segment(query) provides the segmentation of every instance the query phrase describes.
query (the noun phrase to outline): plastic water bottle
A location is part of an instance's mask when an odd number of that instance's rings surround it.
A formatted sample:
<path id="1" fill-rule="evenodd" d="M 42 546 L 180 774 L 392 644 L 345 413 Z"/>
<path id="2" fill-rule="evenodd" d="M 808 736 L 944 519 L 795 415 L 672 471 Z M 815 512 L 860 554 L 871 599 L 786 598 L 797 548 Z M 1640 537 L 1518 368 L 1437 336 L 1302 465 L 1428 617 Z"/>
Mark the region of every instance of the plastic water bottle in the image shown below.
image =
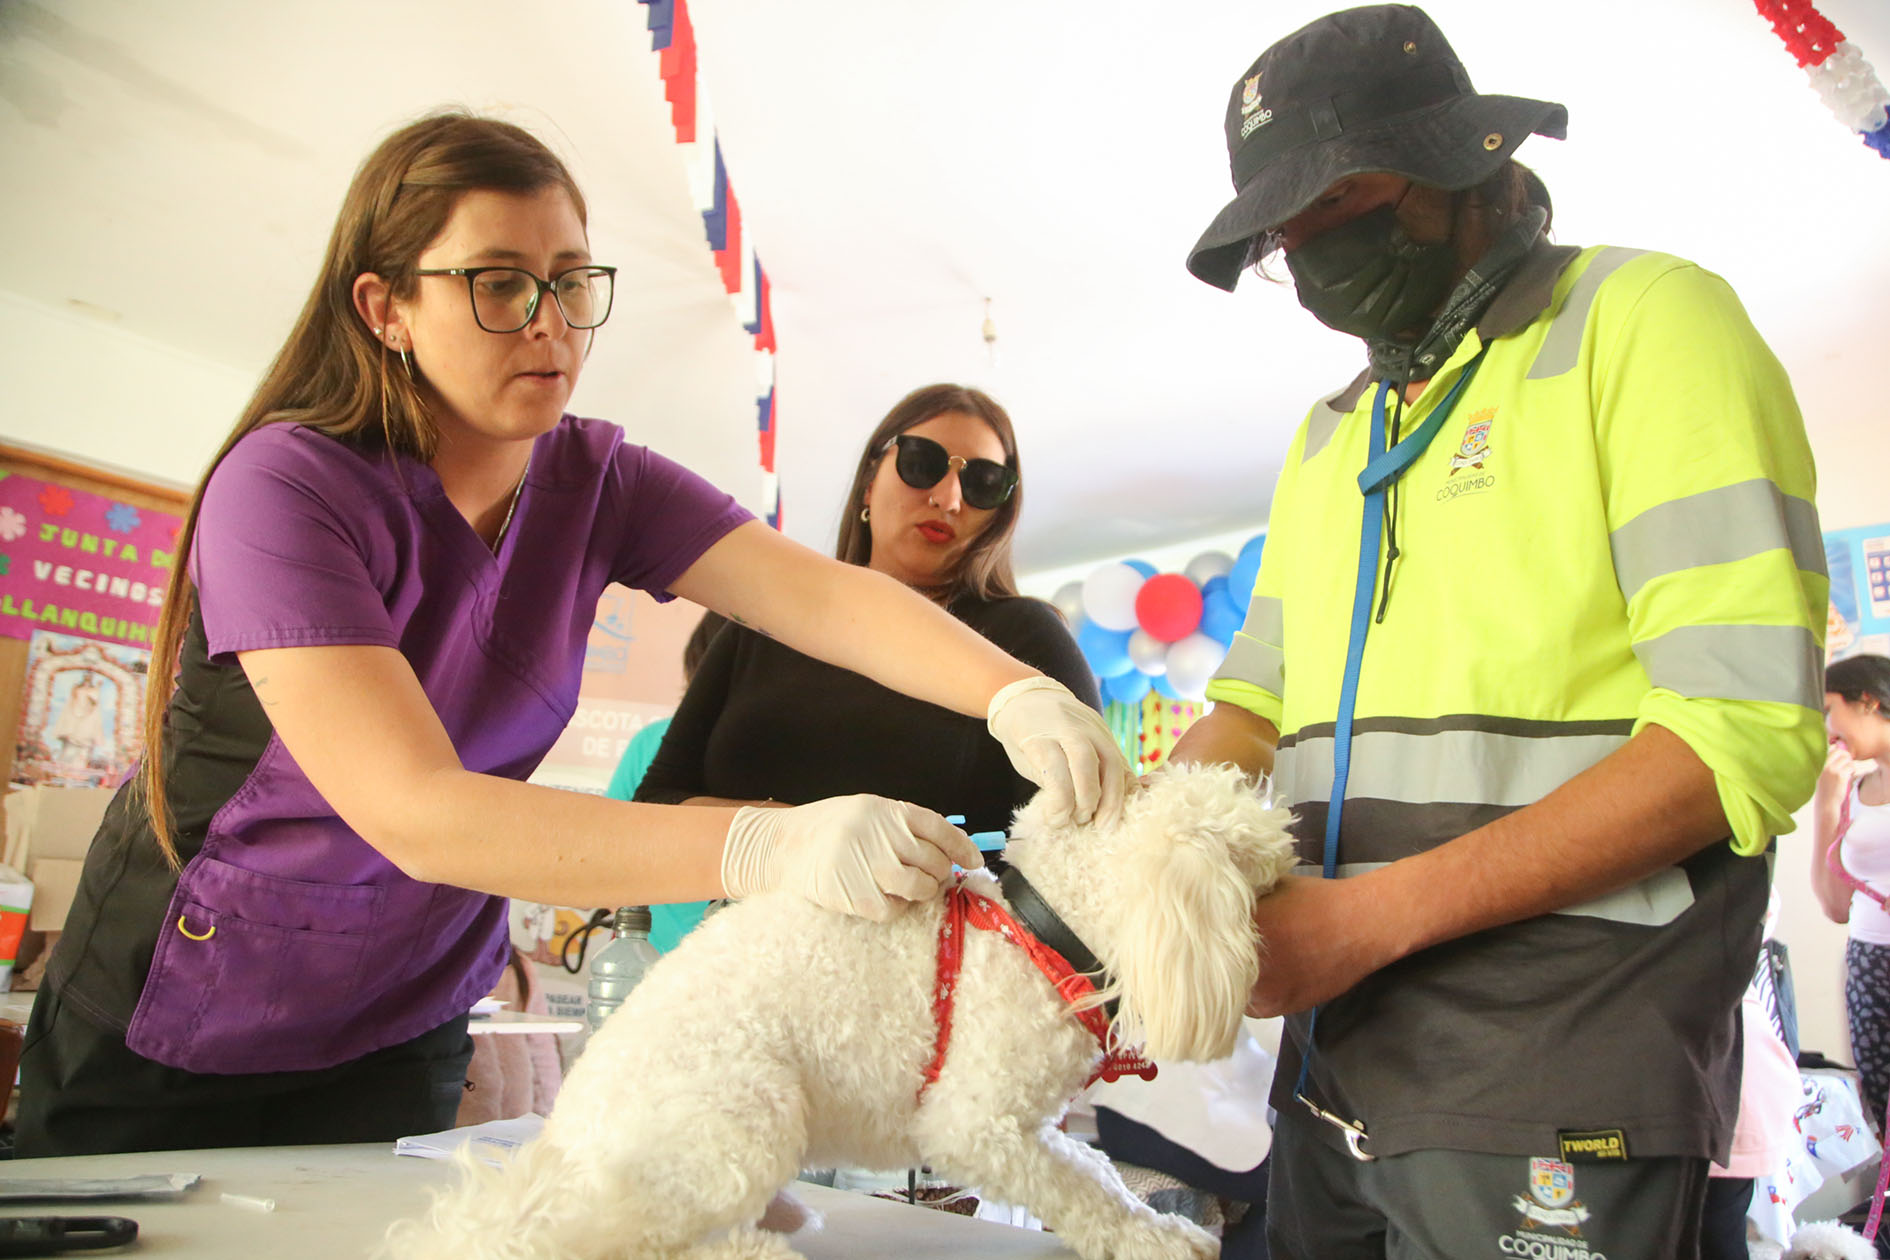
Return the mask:
<path id="1" fill-rule="evenodd" d="M 631 991 L 660 957 L 650 941 L 651 915 L 646 906 L 627 906 L 617 909 L 613 924 L 615 936 L 591 962 L 588 989 L 587 1020 L 592 1031 L 596 1031 L 610 1014 L 620 1007 Z"/>

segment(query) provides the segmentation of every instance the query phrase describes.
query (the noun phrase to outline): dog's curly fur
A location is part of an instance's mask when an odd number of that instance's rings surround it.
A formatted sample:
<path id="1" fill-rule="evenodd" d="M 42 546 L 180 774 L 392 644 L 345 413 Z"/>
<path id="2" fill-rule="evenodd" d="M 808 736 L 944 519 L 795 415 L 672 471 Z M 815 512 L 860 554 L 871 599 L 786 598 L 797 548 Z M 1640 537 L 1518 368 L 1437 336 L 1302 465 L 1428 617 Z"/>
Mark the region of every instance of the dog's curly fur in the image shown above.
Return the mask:
<path id="1" fill-rule="evenodd" d="M 607 1257 L 785 1260 L 798 1255 L 783 1237 L 753 1228 L 772 1196 L 805 1165 L 893 1169 L 922 1165 L 999 1199 L 1025 1205 L 1089 1260 L 1203 1260 L 1219 1253 L 1215 1239 L 1179 1217 L 1158 1215 L 1128 1193 L 1104 1156 L 1062 1134 L 1055 1123 L 1098 1060 L 1097 1045 L 1022 951 L 989 932 L 968 932 L 949 1049 L 938 1082 L 919 1100 L 922 1072 L 934 1053 L 933 989 L 942 900 L 915 906 L 885 924 L 839 915 L 788 894 L 768 894 L 716 914 L 659 964 L 595 1036 L 565 1084 L 543 1135 L 496 1172 L 464 1162 L 460 1184 L 436 1200 L 429 1219 L 394 1226 L 387 1246 L 401 1260 L 603 1260 Z M 1211 1060 L 1230 1053 L 1259 963 L 1250 907 L 1294 863 L 1285 810 L 1270 807 L 1235 770 L 1169 769 L 1144 781 L 1115 827 L 1051 827 L 1036 802 L 1019 811 L 1007 855 L 1114 976 L 1118 1033 L 1156 1059 Z M 1001 902 L 994 880 L 974 872 L 974 887 Z"/>
<path id="2" fill-rule="evenodd" d="M 1797 1229 L 1780 1260 L 1875 1260 L 1878 1253 L 1874 1245 L 1840 1222 L 1833 1220 L 1804 1224 Z"/>

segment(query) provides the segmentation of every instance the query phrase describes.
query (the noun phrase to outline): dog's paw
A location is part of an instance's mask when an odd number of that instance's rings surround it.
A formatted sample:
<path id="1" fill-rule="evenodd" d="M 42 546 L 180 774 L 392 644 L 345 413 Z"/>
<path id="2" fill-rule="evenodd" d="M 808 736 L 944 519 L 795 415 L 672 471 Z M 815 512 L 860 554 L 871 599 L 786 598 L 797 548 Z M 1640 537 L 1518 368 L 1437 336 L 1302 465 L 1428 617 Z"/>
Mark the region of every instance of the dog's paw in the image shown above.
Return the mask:
<path id="1" fill-rule="evenodd" d="M 806 1229 L 819 1230 L 825 1225 L 822 1216 L 784 1188 L 775 1193 L 758 1224 L 759 1229 L 777 1234 L 790 1235 Z"/>

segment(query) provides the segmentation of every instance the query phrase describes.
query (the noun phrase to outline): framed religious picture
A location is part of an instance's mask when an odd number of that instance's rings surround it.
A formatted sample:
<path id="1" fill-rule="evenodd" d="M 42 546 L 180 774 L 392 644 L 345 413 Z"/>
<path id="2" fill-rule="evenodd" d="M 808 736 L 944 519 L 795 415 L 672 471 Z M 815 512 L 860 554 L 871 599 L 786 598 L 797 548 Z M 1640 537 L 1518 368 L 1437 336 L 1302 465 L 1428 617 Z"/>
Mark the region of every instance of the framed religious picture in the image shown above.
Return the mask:
<path id="1" fill-rule="evenodd" d="M 150 653 L 143 649 L 49 631 L 36 631 L 29 642 L 21 718 L 11 778 L 15 784 L 75 787 L 115 787 L 136 763 L 141 746 L 143 705 Z"/>

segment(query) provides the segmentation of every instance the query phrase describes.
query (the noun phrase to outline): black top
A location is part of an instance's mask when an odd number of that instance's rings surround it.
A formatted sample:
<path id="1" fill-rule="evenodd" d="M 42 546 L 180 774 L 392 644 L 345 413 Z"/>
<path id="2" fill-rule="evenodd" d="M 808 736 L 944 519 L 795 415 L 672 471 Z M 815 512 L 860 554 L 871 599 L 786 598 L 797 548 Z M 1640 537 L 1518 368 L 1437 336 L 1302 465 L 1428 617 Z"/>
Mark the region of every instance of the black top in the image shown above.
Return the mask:
<path id="1" fill-rule="evenodd" d="M 718 634 L 692 681 L 634 798 L 639 801 L 677 803 L 694 796 L 802 804 L 832 796 L 867 792 L 920 804 L 946 815 L 963 814 L 968 832 L 1008 830 L 1012 813 L 1035 793 L 1037 787 L 1014 771 L 1001 745 L 989 735 L 984 721 L 893 692 L 855 673 L 815 660 L 744 627 L 731 625 Z M 964 595 L 947 610 L 1012 656 L 1061 682 L 1086 704 L 1101 708 L 1096 682 L 1058 611 L 1042 601 L 1018 596 L 990 601 Z"/>
<path id="2" fill-rule="evenodd" d="M 156 946 L 180 877 L 161 854 L 137 777 L 120 785 L 88 850 L 72 907 L 48 962 L 47 979 L 63 998 L 99 1026 L 125 1032 L 143 994 Z M 167 798 L 180 867 L 200 852 L 214 816 L 246 782 L 273 735 L 273 728 L 252 690 L 246 672 L 234 662 L 220 665 L 211 659 L 200 612 L 194 608 L 181 646 L 179 671 L 166 716 L 167 732 L 163 749 Z"/>

